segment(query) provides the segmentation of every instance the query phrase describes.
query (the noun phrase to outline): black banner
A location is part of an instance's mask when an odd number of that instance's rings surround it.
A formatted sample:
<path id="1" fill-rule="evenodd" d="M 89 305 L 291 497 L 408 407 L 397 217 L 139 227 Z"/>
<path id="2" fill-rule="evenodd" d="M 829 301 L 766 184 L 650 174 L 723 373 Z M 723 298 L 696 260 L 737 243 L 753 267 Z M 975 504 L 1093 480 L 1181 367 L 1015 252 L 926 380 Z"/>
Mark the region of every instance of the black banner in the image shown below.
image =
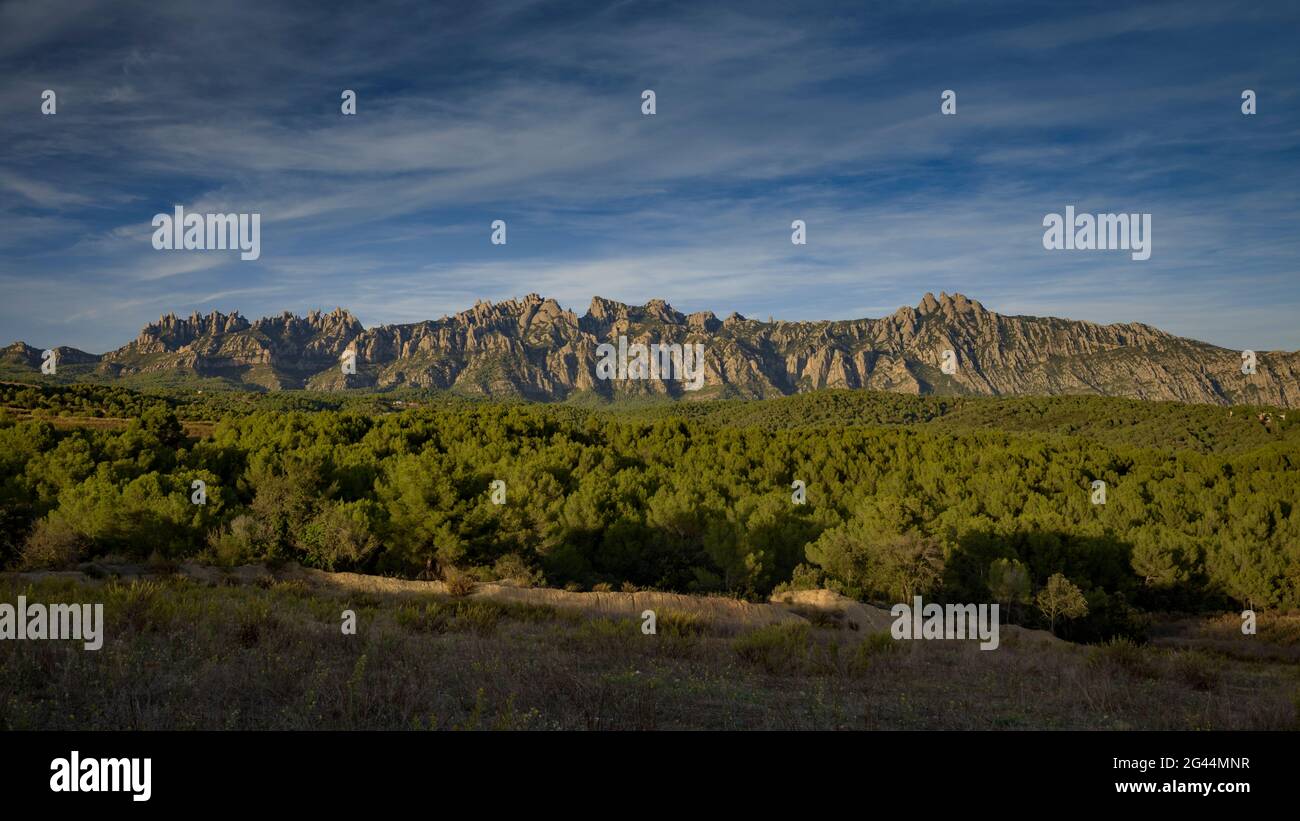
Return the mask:
<path id="1" fill-rule="evenodd" d="M 1211 810 L 1230 810 L 1258 801 L 1288 801 L 1295 787 L 1290 765 L 1296 736 L 1284 733 L 915 732 L 871 733 L 288 733 L 284 732 L 114 733 L 18 733 L 0 735 L 0 779 L 8 799 L 47 808 L 110 808 L 126 812 L 278 806 L 369 809 L 414 798 L 440 812 L 470 800 L 489 800 L 494 812 L 517 802 L 532 809 L 562 799 L 575 810 L 594 806 L 679 809 L 688 803 L 762 808 L 779 796 L 860 804 L 902 795 L 918 796 L 927 808 L 950 805 L 954 809 L 1106 806 L 1185 807 L 1192 802 Z"/>

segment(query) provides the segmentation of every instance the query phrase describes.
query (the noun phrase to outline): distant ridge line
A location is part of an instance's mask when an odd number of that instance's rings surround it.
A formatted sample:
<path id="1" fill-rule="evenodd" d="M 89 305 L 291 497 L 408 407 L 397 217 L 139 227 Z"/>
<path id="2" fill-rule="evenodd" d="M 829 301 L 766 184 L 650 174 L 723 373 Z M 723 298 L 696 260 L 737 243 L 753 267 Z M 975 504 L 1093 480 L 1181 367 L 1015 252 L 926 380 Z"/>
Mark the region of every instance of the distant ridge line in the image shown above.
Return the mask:
<path id="1" fill-rule="evenodd" d="M 1099 395 L 1201 403 L 1300 406 L 1300 352 L 1255 352 L 1255 373 L 1243 373 L 1242 353 L 1174 335 L 1140 322 L 1103 325 L 1068 318 L 1000 315 L 962 294 L 925 294 L 918 303 L 877 319 L 764 322 L 733 313 L 721 321 L 711 310 L 684 314 L 658 298 L 639 306 L 595 296 L 582 316 L 536 294 L 495 303 L 483 301 L 450 317 L 367 328 L 346 308 L 248 319 L 237 311 L 162 315 L 121 348 L 99 355 L 58 347 L 58 380 L 181 385 L 214 379 L 236 389 L 376 390 L 402 386 L 442 389 L 472 395 L 554 401 L 587 391 L 611 398 L 660 395 L 684 399 L 771 397 L 830 387 L 944 395 Z M 704 343 L 704 389 L 687 393 L 670 380 L 604 380 L 597 375 L 597 347 L 622 335 L 630 340 L 669 344 Z M 20 341 L 0 350 L 4 376 L 40 374 L 41 351 Z M 344 373 L 338 362 L 346 350 L 356 352 L 356 373 Z M 956 370 L 945 373 L 945 357 L 950 357 Z"/>

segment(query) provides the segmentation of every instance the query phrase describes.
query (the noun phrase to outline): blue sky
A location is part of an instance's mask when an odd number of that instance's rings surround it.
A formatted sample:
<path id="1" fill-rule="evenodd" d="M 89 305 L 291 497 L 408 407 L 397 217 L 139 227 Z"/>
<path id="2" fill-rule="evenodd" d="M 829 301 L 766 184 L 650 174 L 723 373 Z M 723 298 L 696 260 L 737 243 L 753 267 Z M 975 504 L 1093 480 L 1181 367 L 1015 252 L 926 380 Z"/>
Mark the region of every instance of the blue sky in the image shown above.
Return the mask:
<path id="1" fill-rule="evenodd" d="M 125 343 L 159 314 L 239 310 L 248 317 L 347 306 L 368 326 L 438 317 L 473 305 L 538 292 L 582 313 L 593 294 L 639 304 L 658 296 L 679 308 L 798 320 L 882 316 L 930 291 L 961 291 L 996 311 L 1114 322 L 1139 321 L 1228 347 L 1300 349 L 1300 7 L 1293 3 L 667 3 L 453 3 L 95 2 L 91 0 L 10 0 L 0 10 L 0 339 L 103 351 Z M 235 253 L 154 251 L 150 220 L 177 203 L 191 210 L 262 214 L 261 259 L 244 262 Z M 1153 255 L 1143 263 L 1122 252 L 1044 251 L 1042 219 L 1068 205 L 1081 211 L 1152 213 Z M 358 115 L 341 115 L 340 92 L 358 91 Z M 791 220 L 807 221 L 808 245 L 790 244 Z M 942 90 L 957 91 L 957 116 L 939 114 Z M 508 222 L 508 245 L 491 245 L 489 224 Z M 1242 116 L 1240 94 L 1255 89 L 1260 113 Z M 58 114 L 41 115 L 41 91 L 58 92 Z M 641 91 L 657 93 L 657 114 L 641 115 Z"/>

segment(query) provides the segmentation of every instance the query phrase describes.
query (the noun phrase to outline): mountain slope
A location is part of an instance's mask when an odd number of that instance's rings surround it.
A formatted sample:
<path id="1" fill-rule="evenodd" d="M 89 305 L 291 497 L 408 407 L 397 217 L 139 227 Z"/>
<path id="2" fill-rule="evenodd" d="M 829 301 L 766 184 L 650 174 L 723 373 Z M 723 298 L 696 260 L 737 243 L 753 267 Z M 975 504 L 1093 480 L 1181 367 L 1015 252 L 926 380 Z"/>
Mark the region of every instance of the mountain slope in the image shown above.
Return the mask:
<path id="1" fill-rule="evenodd" d="M 917 307 L 903 307 L 885 318 L 815 322 L 762 322 L 734 314 L 722 321 L 709 311 L 683 315 L 659 299 L 638 307 L 596 297 L 582 317 L 537 294 L 495 304 L 483 302 L 450 318 L 367 329 L 345 309 L 299 317 L 288 313 L 251 322 L 238 314 L 168 315 L 145 327 L 133 342 L 100 357 L 69 349 L 67 373 L 81 379 L 204 383 L 209 380 L 257 390 L 425 387 L 470 394 L 556 401 L 587 393 L 602 397 L 747 398 L 770 397 L 829 387 L 860 388 L 916 394 L 1030 395 L 1090 394 L 1188 402 L 1300 405 L 1300 352 L 1259 352 L 1256 374 L 1241 374 L 1241 352 L 1171 335 L 1141 323 L 1106 325 L 1057 318 L 1000 315 L 963 296 L 926 294 Z M 693 393 L 672 380 L 605 380 L 597 377 L 597 346 L 621 336 L 630 342 L 703 343 L 705 352 L 704 388 Z M 39 375 L 39 351 L 17 342 L 0 352 L 6 374 L 24 370 Z M 339 361 L 346 351 L 356 352 L 356 374 L 343 374 Z M 956 353 L 957 372 L 945 375 L 940 367 L 945 349 Z"/>

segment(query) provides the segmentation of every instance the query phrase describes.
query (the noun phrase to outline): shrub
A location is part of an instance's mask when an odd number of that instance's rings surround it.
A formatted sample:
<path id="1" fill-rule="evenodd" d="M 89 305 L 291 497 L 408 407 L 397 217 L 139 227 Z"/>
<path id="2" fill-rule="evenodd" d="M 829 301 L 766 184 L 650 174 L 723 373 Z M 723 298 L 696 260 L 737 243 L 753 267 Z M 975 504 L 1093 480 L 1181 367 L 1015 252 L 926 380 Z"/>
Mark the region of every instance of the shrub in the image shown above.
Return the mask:
<path id="1" fill-rule="evenodd" d="M 116 611 L 122 620 L 134 631 L 141 632 L 151 629 L 160 629 L 164 626 L 157 610 L 159 594 L 163 589 L 162 583 L 152 580 L 138 581 L 122 584 L 115 581 L 109 583 L 105 589 L 106 611 Z"/>
<path id="2" fill-rule="evenodd" d="M 395 619 L 399 626 L 417 632 L 440 633 L 445 632 L 448 628 L 453 615 L 453 610 L 435 601 L 426 603 L 422 606 L 417 603 L 405 603 L 398 606 L 394 614 Z"/>
<path id="3" fill-rule="evenodd" d="M 541 571 L 531 566 L 518 554 L 512 553 L 501 557 L 493 564 L 493 577 L 502 583 L 528 588 L 541 586 L 545 580 Z"/>
<path id="4" fill-rule="evenodd" d="M 827 609 L 819 607 L 799 605 L 793 605 L 786 608 L 791 612 L 796 614 L 808 620 L 813 626 L 824 629 L 839 630 L 843 629 L 851 623 L 846 620 L 844 610 Z"/>
<path id="5" fill-rule="evenodd" d="M 1157 674 L 1143 648 L 1128 638 L 1113 638 L 1107 642 L 1094 646 L 1090 654 L 1089 663 L 1094 667 L 1118 671 L 1136 678 L 1155 678 Z"/>
<path id="6" fill-rule="evenodd" d="M 1220 683 L 1220 664 L 1214 659 L 1201 651 L 1188 651 L 1177 654 L 1174 658 L 1173 663 L 1175 673 L 1182 682 L 1192 689 L 1202 691 L 1211 691 L 1217 689 Z"/>
<path id="7" fill-rule="evenodd" d="M 176 573 L 179 569 L 179 563 L 164 556 L 159 550 L 155 549 L 150 554 L 147 560 L 147 565 L 151 572 L 159 574 L 171 574 Z"/>
<path id="8" fill-rule="evenodd" d="M 227 567 L 251 563 L 257 555 L 255 540 L 256 527 L 252 518 L 245 513 L 233 518 L 226 527 L 214 530 L 209 534 L 207 542 L 208 548 L 203 557 L 204 560 L 220 566 Z"/>
<path id="9" fill-rule="evenodd" d="M 791 579 L 787 582 L 782 582 L 775 587 L 773 593 L 779 593 L 793 591 L 821 589 L 825 583 L 824 573 L 820 568 L 802 563 L 794 568 Z"/>
<path id="10" fill-rule="evenodd" d="M 578 626 L 576 634 L 581 640 L 595 645 L 597 649 L 607 652 L 628 650 L 639 636 L 640 632 L 637 622 L 626 619 L 614 619 L 606 617 L 600 617 L 587 620 Z"/>
<path id="11" fill-rule="evenodd" d="M 742 661 L 759 667 L 769 673 L 797 673 L 806 666 L 810 650 L 810 626 L 804 623 L 783 623 L 760 627 L 735 639 L 732 646 Z"/>
<path id="12" fill-rule="evenodd" d="M 667 610 L 658 614 L 656 621 L 655 649 L 660 655 L 675 658 L 683 658 L 691 656 L 699 645 L 698 639 L 709 631 L 712 625 L 706 618 L 695 614 L 678 611 Z"/>
<path id="13" fill-rule="evenodd" d="M 859 672 L 864 671 L 870 667 L 874 659 L 884 655 L 900 652 L 903 648 L 900 641 L 895 639 L 887 630 L 868 634 L 857 646 L 852 661 L 852 666 L 854 670 Z"/>
<path id="14" fill-rule="evenodd" d="M 657 634 L 681 637 L 700 636 L 708 632 L 711 623 L 705 617 L 695 614 L 681 611 L 665 610 L 657 614 L 656 623 Z"/>
<path id="15" fill-rule="evenodd" d="M 520 602 L 494 602 L 501 612 L 504 618 L 531 623 L 544 623 L 568 618 L 576 623 L 580 618 L 579 614 L 572 610 L 562 612 L 558 608 L 545 604 L 536 604 Z"/>
<path id="16" fill-rule="evenodd" d="M 301 579 L 273 579 L 268 589 L 275 595 L 285 595 L 300 598 L 313 598 L 313 591 L 311 586 Z"/>
<path id="17" fill-rule="evenodd" d="M 901 641 L 894 638 L 890 631 L 881 630 L 867 635 L 860 644 L 862 650 L 871 655 L 878 655 L 883 653 L 900 651 L 904 646 Z"/>
<path id="18" fill-rule="evenodd" d="M 271 613 L 270 603 L 264 599 L 258 599 L 250 602 L 240 610 L 236 627 L 235 636 L 236 642 L 242 647 L 247 649 L 257 646 L 269 635 L 275 626 L 275 620 Z"/>
<path id="19" fill-rule="evenodd" d="M 344 503 L 330 502 L 323 505 L 302 530 L 296 543 L 301 553 L 301 560 L 304 565 L 328 571 L 356 567 L 378 548 L 379 542 L 371 532 L 369 521 L 371 502 Z"/>
<path id="20" fill-rule="evenodd" d="M 471 576 L 455 568 L 450 568 L 445 572 L 443 580 L 448 594 L 457 597 L 462 597 L 471 594 L 475 588 L 475 582 Z"/>
<path id="21" fill-rule="evenodd" d="M 475 565 L 468 568 L 464 571 L 467 576 L 476 582 L 483 583 L 491 583 L 501 581 L 492 568 L 484 565 Z"/>
<path id="22" fill-rule="evenodd" d="M 39 520 L 28 538 L 20 559 L 21 567 L 28 570 L 51 569 L 68 569 L 75 566 L 85 546 L 85 539 L 67 523 L 59 518 L 48 518 Z"/>
<path id="23" fill-rule="evenodd" d="M 495 632 L 497 628 L 502 615 L 502 608 L 490 602 L 484 601 L 462 603 L 457 609 L 457 614 L 453 627 L 460 630 L 469 630 L 482 635 L 489 635 Z"/>

